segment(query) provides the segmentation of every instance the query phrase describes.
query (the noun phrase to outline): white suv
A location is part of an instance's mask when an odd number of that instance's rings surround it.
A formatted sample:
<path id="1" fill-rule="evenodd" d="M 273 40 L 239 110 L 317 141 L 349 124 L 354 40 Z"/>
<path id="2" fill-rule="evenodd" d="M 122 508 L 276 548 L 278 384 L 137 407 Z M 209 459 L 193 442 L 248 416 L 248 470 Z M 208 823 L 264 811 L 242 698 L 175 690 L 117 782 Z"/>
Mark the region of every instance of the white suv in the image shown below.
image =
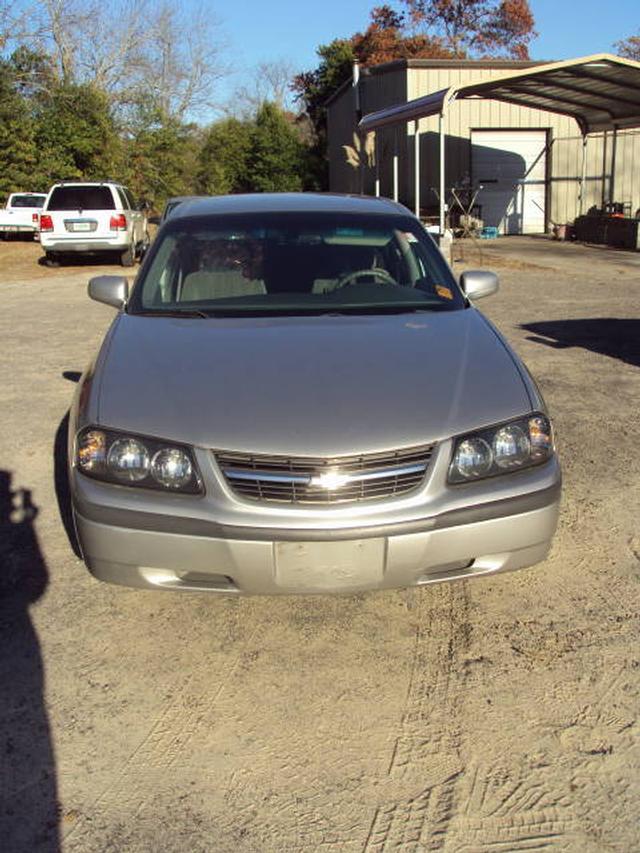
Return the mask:
<path id="1" fill-rule="evenodd" d="M 39 222 L 40 241 L 49 265 L 58 265 L 63 254 L 70 253 L 94 253 L 111 252 L 118 254 L 122 266 L 132 266 L 136 258 L 143 255 L 149 243 L 146 212 L 138 209 L 129 190 L 124 186 L 110 182 L 59 182 L 51 188 L 41 212 Z"/>

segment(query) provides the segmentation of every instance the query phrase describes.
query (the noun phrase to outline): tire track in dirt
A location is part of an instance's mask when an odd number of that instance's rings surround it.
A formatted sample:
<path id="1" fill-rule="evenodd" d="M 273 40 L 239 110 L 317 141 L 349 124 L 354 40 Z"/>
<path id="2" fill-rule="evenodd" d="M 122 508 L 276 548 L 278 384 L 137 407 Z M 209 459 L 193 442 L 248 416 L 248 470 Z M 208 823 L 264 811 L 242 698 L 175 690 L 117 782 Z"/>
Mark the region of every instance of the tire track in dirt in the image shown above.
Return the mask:
<path id="1" fill-rule="evenodd" d="M 113 813 L 118 811 L 118 806 L 125 806 L 128 813 L 137 816 L 142 812 L 156 785 L 162 781 L 190 742 L 205 718 L 210 719 L 211 712 L 249 651 L 262 624 L 257 623 L 236 654 L 224 665 L 219 679 L 202 693 L 199 688 L 199 677 L 205 669 L 204 662 L 199 671 L 174 684 L 172 691 L 172 700 L 163 707 L 153 721 L 146 735 L 125 761 L 115 780 L 97 798 L 87 813 L 82 815 L 64 837 L 65 850 L 83 853 L 89 849 L 89 841 L 95 834 L 97 816 L 102 812 Z"/>
<path id="2" fill-rule="evenodd" d="M 467 675 L 463 660 L 468 643 L 468 609 L 466 584 L 461 583 L 411 592 L 417 601 L 417 624 L 412 667 L 400 729 L 393 746 L 388 773 L 389 782 L 423 780 L 424 787 L 418 795 L 378 807 L 373 816 L 363 849 L 364 853 L 388 853 L 392 851 L 436 851 L 444 848 L 451 818 L 454 811 L 457 787 L 464 770 L 460 757 L 460 730 L 458 709 Z"/>

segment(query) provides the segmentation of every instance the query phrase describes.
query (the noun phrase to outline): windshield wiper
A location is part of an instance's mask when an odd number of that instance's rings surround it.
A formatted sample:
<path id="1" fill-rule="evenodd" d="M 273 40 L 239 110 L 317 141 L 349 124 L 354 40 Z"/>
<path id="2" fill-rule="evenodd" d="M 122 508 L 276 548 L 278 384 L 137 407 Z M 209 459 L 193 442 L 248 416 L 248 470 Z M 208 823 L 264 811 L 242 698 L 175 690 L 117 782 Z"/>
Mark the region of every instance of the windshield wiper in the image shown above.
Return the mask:
<path id="1" fill-rule="evenodd" d="M 208 319 L 211 315 L 196 309 L 187 309 L 183 310 L 177 309 L 172 310 L 144 311 L 136 311 L 131 313 L 138 316 L 155 316 L 193 318 L 203 318 Z"/>
<path id="2" fill-rule="evenodd" d="M 439 303 L 428 303 L 417 305 L 404 305 L 368 306 L 364 305 L 358 306 L 345 306 L 341 307 L 337 306 L 326 310 L 317 312 L 323 316 L 333 316 L 361 314 L 365 315 L 386 314 L 419 313 L 423 313 L 445 309 L 446 310 L 448 306 L 443 306 Z"/>

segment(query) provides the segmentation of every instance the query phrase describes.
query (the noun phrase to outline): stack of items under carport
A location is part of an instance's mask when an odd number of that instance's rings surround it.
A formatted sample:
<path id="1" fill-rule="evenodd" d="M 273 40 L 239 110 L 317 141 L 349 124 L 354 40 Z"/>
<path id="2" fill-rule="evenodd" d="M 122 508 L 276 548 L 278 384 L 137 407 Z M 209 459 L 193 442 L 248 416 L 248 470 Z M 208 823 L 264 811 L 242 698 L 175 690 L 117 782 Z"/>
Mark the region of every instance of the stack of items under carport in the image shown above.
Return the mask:
<path id="1" fill-rule="evenodd" d="M 573 235 L 575 239 L 582 242 L 604 244 L 624 249 L 640 250 L 640 218 L 626 215 L 629 206 L 618 203 L 607 204 L 603 209 L 594 209 L 584 216 L 576 217 L 573 228 Z"/>

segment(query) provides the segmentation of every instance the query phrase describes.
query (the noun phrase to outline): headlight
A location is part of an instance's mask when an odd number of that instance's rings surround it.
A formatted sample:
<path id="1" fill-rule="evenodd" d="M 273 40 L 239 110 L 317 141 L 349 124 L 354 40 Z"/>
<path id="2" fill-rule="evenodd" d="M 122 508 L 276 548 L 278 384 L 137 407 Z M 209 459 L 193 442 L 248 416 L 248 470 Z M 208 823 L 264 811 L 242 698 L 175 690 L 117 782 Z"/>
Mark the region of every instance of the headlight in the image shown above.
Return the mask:
<path id="1" fill-rule="evenodd" d="M 468 482 L 530 467 L 547 461 L 554 453 L 553 433 L 550 421 L 544 414 L 533 415 L 460 437 L 455 441 L 453 456 L 449 471 L 449 482 L 454 484 Z"/>
<path id="2" fill-rule="evenodd" d="M 141 436 L 124 434 L 115 431 L 89 427 L 79 433 L 76 444 L 76 467 L 84 474 L 98 480 L 132 486 L 192 494 L 200 494 L 204 492 L 192 449 L 188 447 Z"/>

